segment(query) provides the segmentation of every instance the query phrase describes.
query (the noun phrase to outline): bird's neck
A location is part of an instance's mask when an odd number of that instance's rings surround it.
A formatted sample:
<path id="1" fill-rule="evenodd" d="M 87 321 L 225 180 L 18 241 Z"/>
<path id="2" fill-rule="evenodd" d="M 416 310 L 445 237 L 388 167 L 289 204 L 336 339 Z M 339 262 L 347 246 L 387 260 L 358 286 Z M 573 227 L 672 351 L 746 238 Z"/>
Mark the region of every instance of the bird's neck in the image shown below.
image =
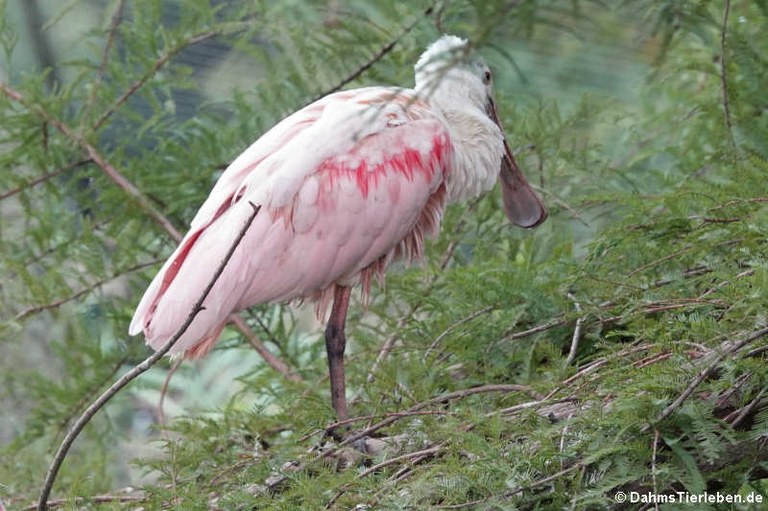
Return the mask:
<path id="1" fill-rule="evenodd" d="M 424 98 L 433 109 L 441 113 L 449 129 L 452 143 L 454 147 L 454 164 L 448 177 L 448 201 L 453 202 L 477 196 L 491 189 L 494 185 L 499 175 L 504 147 L 504 135 L 496 124 L 490 119 L 485 111 L 486 91 L 472 86 L 473 76 L 462 68 L 452 68 L 446 72 L 417 74 L 415 89 L 417 97 Z"/>
<path id="2" fill-rule="evenodd" d="M 492 189 L 499 175 L 504 148 L 503 143 L 503 135 L 497 125 L 479 108 L 469 107 L 457 109 L 448 106 L 440 109 L 449 128 L 454 150 L 454 163 L 448 178 L 448 198 L 451 203 L 475 197 Z"/>

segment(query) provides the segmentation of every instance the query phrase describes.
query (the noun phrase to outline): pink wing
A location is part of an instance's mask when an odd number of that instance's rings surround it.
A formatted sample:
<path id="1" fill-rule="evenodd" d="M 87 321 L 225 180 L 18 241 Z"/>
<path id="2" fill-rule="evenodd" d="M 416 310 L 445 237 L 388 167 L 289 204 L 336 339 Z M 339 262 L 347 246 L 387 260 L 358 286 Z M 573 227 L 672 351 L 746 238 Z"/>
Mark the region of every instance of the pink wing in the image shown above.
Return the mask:
<path id="1" fill-rule="evenodd" d="M 283 120 L 244 152 L 226 170 L 191 223 L 191 229 L 151 283 L 135 312 L 130 328 L 131 335 L 144 331 L 148 344 L 157 349 L 175 334 L 190 312 L 251 213 L 250 201 L 262 208 L 205 302 L 203 310 L 170 352 L 190 351 L 195 356 L 211 348 L 232 312 L 260 303 L 306 298 L 318 300 L 322 312 L 335 285 L 362 284 L 365 293 L 373 275 L 381 272 L 394 257 L 420 257 L 422 238 L 437 231 L 445 201 L 445 177 L 452 164 L 453 150 L 444 121 L 410 91 L 382 88 L 369 88 L 332 94 Z"/>

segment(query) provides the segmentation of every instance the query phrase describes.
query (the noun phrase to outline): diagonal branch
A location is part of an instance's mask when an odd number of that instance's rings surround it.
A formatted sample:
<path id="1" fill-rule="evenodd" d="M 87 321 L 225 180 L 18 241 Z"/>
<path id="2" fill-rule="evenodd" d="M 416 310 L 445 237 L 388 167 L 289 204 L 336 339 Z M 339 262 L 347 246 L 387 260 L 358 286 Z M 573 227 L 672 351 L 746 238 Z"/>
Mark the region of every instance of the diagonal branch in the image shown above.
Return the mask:
<path id="1" fill-rule="evenodd" d="M 748 344 L 764 336 L 768 335 L 768 327 L 753 332 L 716 355 L 713 361 L 699 373 L 683 392 L 669 405 L 664 409 L 654 421 L 654 423 L 660 422 L 668 417 L 683 404 L 688 397 L 692 394 L 699 385 L 703 382 L 719 367 L 722 360 L 728 356 L 732 355 Z M 647 424 L 642 431 L 645 432 L 651 427 Z"/>
<path id="2" fill-rule="evenodd" d="M 92 162 L 90 159 L 81 159 L 81 160 L 74 162 L 37 177 L 13 189 L 0 193 L 0 200 L 6 199 L 27 189 L 35 186 L 64 173 Z"/>
<path id="3" fill-rule="evenodd" d="M 116 169 L 81 135 L 60 120 L 54 117 L 39 106 L 26 100 L 22 94 L 5 83 L 0 81 L 0 91 L 7 97 L 23 106 L 47 123 L 51 125 L 82 150 L 88 154 L 89 160 L 95 164 L 119 187 L 123 190 L 138 204 L 141 209 L 157 223 L 177 242 L 181 242 L 182 236 L 173 224 L 159 211 L 155 208 L 150 200 L 130 181 Z M 300 378 L 297 373 L 288 370 L 283 362 L 275 363 L 276 357 L 272 356 L 264 360 L 272 367 L 288 379 L 296 381 Z M 251 331 L 251 335 L 241 328 L 251 344 L 260 346 L 259 353 L 269 352 L 260 341 Z"/>
<path id="4" fill-rule="evenodd" d="M 47 123 L 54 127 L 58 131 L 87 154 L 90 160 L 94 162 L 104 173 L 122 189 L 151 217 L 165 229 L 177 242 L 181 240 L 182 236 L 172 223 L 157 210 L 143 193 L 107 161 L 81 134 L 76 132 L 66 124 L 36 104 L 31 103 L 25 99 L 23 95 L 4 82 L 0 82 L 0 91 L 9 98 L 23 106 Z"/>
<path id="5" fill-rule="evenodd" d="M 282 360 L 269 351 L 259 339 L 257 335 L 253 330 L 241 316 L 237 314 L 233 314 L 229 317 L 229 321 L 235 325 L 243 334 L 246 339 L 257 352 L 265 361 L 269 365 L 282 374 L 286 379 L 299 383 L 302 379 L 300 375 L 292 369 Z"/>
<path id="6" fill-rule="evenodd" d="M 211 30 L 196 34 L 184 39 L 180 43 L 168 50 L 155 61 L 151 68 L 146 71 L 144 75 L 133 83 L 99 118 L 92 126 L 92 131 L 97 131 L 112 115 L 117 109 L 121 107 L 124 103 L 153 77 L 162 68 L 167 64 L 170 59 L 189 46 L 193 45 L 216 36 L 220 33 L 214 30 Z"/>
<path id="7" fill-rule="evenodd" d="M 200 297 L 194 305 L 187 318 L 175 335 L 158 350 L 125 374 L 92 403 L 75 422 L 69 430 L 55 455 L 46 475 L 37 506 L 37 511 L 47 511 L 49 497 L 58 472 L 71 446 L 80 433 L 97 412 L 124 387 L 134 379 L 150 368 L 170 350 L 188 329 L 195 318 L 203 309 L 203 303 L 223 272 L 232 256 L 258 214 L 261 207 L 251 203 L 253 210 L 252 214 L 244 225 Z"/>
<path id="8" fill-rule="evenodd" d="M 46 310 L 57 308 L 67 303 L 75 300 L 122 276 L 156 264 L 161 260 L 151 260 L 153 261 L 144 262 L 97 281 L 65 298 L 58 299 L 46 304 L 30 307 L 17 314 L 14 318 L 17 322 L 30 316 Z"/>
<path id="9" fill-rule="evenodd" d="M 312 103 L 334 92 L 338 91 L 359 77 L 367 71 L 394 49 L 401 39 L 411 31 L 422 18 L 418 17 L 408 25 L 404 27 L 398 35 L 377 52 L 366 62 L 334 86 L 322 92 L 313 98 L 308 104 Z M 431 15 L 437 2 L 433 1 L 421 14 L 425 16 Z"/>

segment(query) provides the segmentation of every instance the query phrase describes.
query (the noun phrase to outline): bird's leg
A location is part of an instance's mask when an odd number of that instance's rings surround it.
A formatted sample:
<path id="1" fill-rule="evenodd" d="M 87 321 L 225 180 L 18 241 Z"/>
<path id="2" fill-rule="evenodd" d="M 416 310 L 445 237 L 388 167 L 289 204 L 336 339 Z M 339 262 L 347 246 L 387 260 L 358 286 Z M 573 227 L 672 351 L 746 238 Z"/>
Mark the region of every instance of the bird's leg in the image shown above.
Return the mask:
<path id="1" fill-rule="evenodd" d="M 334 292 L 334 299 L 331 313 L 325 333 L 325 338 L 330 377 L 332 405 L 336 413 L 338 420 L 342 421 L 348 418 L 346 397 L 345 392 L 344 357 L 346 342 L 344 329 L 349 302 L 351 288 L 336 285 Z"/>

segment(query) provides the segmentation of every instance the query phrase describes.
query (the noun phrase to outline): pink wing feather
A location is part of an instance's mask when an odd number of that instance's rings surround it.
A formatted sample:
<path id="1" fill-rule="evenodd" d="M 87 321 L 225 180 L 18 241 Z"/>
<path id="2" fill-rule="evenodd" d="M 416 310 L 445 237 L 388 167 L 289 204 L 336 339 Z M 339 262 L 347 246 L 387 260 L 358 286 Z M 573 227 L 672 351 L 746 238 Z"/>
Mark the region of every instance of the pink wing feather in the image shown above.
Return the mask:
<path id="1" fill-rule="evenodd" d="M 286 118 L 247 149 L 225 171 L 192 221 L 191 229 L 151 283 L 135 312 L 130 328 L 131 335 L 144 331 L 148 344 L 157 349 L 177 332 L 251 213 L 250 201 L 263 207 L 204 303 L 204 308 L 171 351 L 201 355 L 213 346 L 230 313 L 259 303 L 287 301 L 301 297 L 318 300 L 318 313 L 322 315 L 335 286 L 362 283 L 365 296 L 372 277 L 382 272 L 394 257 L 416 258 L 422 254 L 422 237 L 436 233 L 445 203 L 445 176 L 452 166 L 453 150 L 444 121 L 410 91 L 385 88 L 369 88 L 332 94 Z"/>

